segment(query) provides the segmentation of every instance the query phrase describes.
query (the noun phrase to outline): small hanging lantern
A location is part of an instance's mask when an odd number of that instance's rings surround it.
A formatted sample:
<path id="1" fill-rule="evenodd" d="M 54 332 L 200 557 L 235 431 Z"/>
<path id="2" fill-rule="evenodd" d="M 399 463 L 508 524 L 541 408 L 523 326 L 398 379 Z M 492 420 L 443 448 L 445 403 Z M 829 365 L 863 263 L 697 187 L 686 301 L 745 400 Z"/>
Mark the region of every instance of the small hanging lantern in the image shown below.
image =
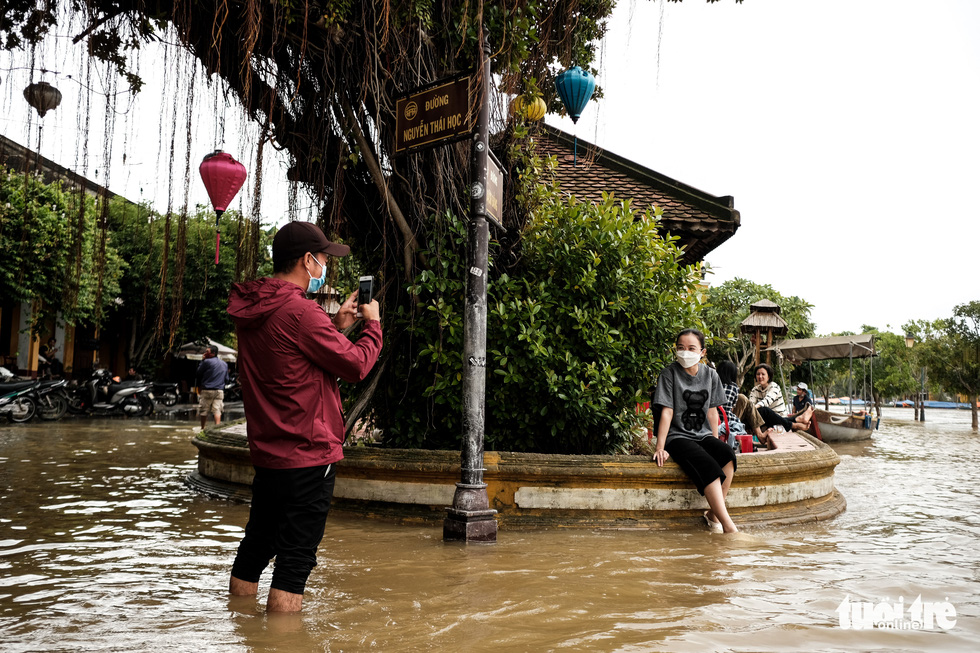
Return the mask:
<path id="1" fill-rule="evenodd" d="M 557 75 L 556 83 L 558 93 L 570 117 L 575 124 L 594 93 L 596 82 L 594 76 L 577 65 Z"/>
<path id="2" fill-rule="evenodd" d="M 527 120 L 534 122 L 541 120 L 547 114 L 547 106 L 544 100 L 540 97 L 536 97 L 529 101 L 522 96 L 518 96 L 512 101 L 511 106 L 512 112 L 516 115 L 524 116 Z"/>
<path id="3" fill-rule="evenodd" d="M 231 155 L 217 149 L 204 158 L 199 168 L 201 176 L 216 213 L 216 241 L 215 264 L 219 264 L 220 238 L 220 218 L 243 184 L 247 175 L 244 165 L 234 159 Z"/>
<path id="4" fill-rule="evenodd" d="M 42 81 L 31 84 L 24 91 L 24 96 L 26 100 L 38 113 L 42 119 L 48 111 L 53 110 L 61 103 L 62 95 L 60 91 L 46 82 Z"/>
<path id="5" fill-rule="evenodd" d="M 593 75 L 578 66 L 574 66 L 558 75 L 555 82 L 558 93 L 567 112 L 575 124 L 594 92 L 596 83 Z M 574 137 L 574 152 L 573 165 L 577 167 L 577 133 Z"/>

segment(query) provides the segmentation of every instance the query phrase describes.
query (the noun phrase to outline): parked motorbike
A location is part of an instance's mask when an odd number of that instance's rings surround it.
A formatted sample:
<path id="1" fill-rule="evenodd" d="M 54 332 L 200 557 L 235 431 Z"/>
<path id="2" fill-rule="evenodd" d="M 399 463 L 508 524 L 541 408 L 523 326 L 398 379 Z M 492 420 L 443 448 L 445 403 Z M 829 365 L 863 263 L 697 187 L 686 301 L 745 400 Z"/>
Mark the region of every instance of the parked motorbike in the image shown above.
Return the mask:
<path id="1" fill-rule="evenodd" d="M 36 406 L 36 414 L 41 420 L 52 421 L 57 420 L 64 416 L 68 408 L 68 403 L 66 390 L 67 382 L 61 378 L 57 380 L 43 380 L 36 383 L 30 395 Z"/>
<path id="2" fill-rule="evenodd" d="M 242 392 L 240 383 L 237 374 L 230 374 L 228 382 L 224 387 L 223 396 L 225 402 L 233 402 L 242 400 Z"/>
<path id="3" fill-rule="evenodd" d="M 161 382 L 152 382 L 152 393 L 155 401 L 165 406 L 170 407 L 176 404 L 179 398 L 179 389 L 177 383 Z"/>
<path id="4" fill-rule="evenodd" d="M 88 413 L 100 415 L 109 415 L 118 414 L 141 417 L 150 414 L 153 410 L 152 384 L 147 381 L 115 381 L 108 370 L 100 369 L 94 371 L 88 380 L 75 388 L 69 397 L 68 409 L 75 413 Z"/>
<path id="5" fill-rule="evenodd" d="M 0 384 L 0 414 L 5 416 L 13 422 L 20 423 L 29 421 L 34 415 L 36 411 L 36 405 L 31 395 L 37 382 L 30 380 L 26 381 L 9 382 Z"/>

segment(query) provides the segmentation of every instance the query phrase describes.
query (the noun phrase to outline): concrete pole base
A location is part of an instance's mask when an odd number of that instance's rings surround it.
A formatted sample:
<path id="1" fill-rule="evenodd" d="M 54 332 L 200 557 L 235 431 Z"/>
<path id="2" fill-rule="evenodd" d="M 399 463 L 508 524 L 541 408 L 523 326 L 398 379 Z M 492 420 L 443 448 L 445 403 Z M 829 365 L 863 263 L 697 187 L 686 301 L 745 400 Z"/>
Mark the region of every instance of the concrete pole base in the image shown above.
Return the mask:
<path id="1" fill-rule="evenodd" d="M 471 484 L 457 483 L 452 507 L 447 508 L 447 516 L 444 522 L 443 541 L 456 541 L 494 543 L 497 538 L 497 523 L 495 517 L 497 511 L 489 508 L 489 504 L 486 484 Z"/>

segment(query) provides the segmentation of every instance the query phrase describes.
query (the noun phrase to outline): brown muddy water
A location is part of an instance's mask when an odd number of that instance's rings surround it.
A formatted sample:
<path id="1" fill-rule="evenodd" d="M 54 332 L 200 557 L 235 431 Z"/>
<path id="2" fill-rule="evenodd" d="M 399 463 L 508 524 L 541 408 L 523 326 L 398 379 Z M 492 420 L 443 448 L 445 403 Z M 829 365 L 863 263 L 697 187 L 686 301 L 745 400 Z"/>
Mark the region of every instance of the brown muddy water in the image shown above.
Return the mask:
<path id="1" fill-rule="evenodd" d="M 267 617 L 261 600 L 227 598 L 228 571 L 247 516 L 247 507 L 198 495 L 182 484 L 195 465 L 191 422 L 67 419 L 57 423 L 0 424 L 0 651 L 622 651 L 977 651 L 980 628 L 980 520 L 976 503 L 980 437 L 970 430 L 968 411 L 930 411 L 925 426 L 912 421 L 911 410 L 893 409 L 871 442 L 838 446 L 837 486 L 848 499 L 848 511 L 832 521 L 752 530 L 729 537 L 694 528 L 672 532 L 500 531 L 497 545 L 443 544 L 440 529 L 330 518 L 301 616 Z M 860 630 L 843 627 L 839 608 L 846 598 L 850 611 L 892 621 Z M 897 616 L 884 613 L 880 603 L 902 600 Z M 918 597 L 923 616 L 909 611 Z M 923 623 L 930 611 L 944 618 Z"/>

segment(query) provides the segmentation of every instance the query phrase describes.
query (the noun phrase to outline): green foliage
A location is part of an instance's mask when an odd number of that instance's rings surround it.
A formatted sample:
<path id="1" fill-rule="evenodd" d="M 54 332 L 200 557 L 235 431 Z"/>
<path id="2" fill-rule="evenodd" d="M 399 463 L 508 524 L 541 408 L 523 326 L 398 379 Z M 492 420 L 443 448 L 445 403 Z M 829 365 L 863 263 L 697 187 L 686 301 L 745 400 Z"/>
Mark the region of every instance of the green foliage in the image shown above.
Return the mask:
<path id="1" fill-rule="evenodd" d="M 980 300 L 955 306 L 952 317 L 930 323 L 918 322 L 907 325 L 917 340 L 915 348 L 918 357 L 927 366 L 930 384 L 948 392 L 963 394 L 975 400 L 980 391 Z"/>
<path id="2" fill-rule="evenodd" d="M 347 238 L 381 281 L 385 309 L 410 336 L 386 323 L 387 344 L 397 352 L 395 380 L 383 379 L 377 384 L 390 409 L 388 434 L 416 444 L 456 445 L 459 430 L 458 383 L 464 250 L 453 216 L 466 208 L 465 148 L 457 146 L 395 158 L 393 97 L 418 85 L 475 68 L 482 36 L 490 47 L 496 92 L 542 94 L 555 111 L 554 75 L 573 64 L 590 70 L 614 1 L 518 0 L 512 3 L 439 3 L 427 0 L 384 3 L 278 1 L 271 3 L 136 3 L 129 0 L 56 0 L 35 11 L 58 31 L 34 26 L 27 16 L 39 6 L 34 0 L 13 0 L 0 22 L 0 41 L 12 49 L 47 32 L 74 33 L 109 70 L 120 68 L 125 54 L 164 25 L 208 70 L 224 79 L 250 116 L 263 122 L 263 130 L 292 155 L 291 177 L 323 200 L 321 222 Z M 634 396 L 646 390 L 677 328 L 698 323 L 690 297 L 696 273 L 678 266 L 674 244 L 654 237 L 654 219 L 636 220 L 629 208 L 608 202 L 599 209 L 563 203 L 554 192 L 531 186 L 550 164 L 528 157 L 522 140 L 507 172 L 519 183 L 514 197 L 505 197 L 505 222 L 517 240 L 500 244 L 500 254 L 510 267 L 491 274 L 491 380 L 509 389 L 505 397 L 491 396 L 488 446 L 608 452 L 633 420 Z M 221 330 L 221 317 L 210 312 L 228 271 L 199 268 L 193 217 L 187 231 L 187 265 L 183 288 L 174 287 L 171 267 L 163 281 L 163 305 L 158 298 L 162 230 L 157 218 L 112 242 L 132 265 L 121 315 L 140 318 L 141 340 L 151 331 L 152 317 L 185 314 L 165 336 L 172 341 Z M 568 237 L 579 245 L 561 266 L 551 258 Z M 405 219 L 395 232 L 380 207 L 397 205 Z M 514 416 L 529 406 L 540 416 L 532 424 Z M 413 257 L 413 241 L 429 244 L 427 258 Z M 183 260 L 183 252 L 170 251 L 170 261 Z M 426 351 L 423 363 L 410 357 Z"/>
<path id="3" fill-rule="evenodd" d="M 154 32 L 153 16 L 148 14 L 133 15 L 124 20 L 121 15 L 137 11 L 153 11 L 142 3 L 131 3 L 127 0 L 103 0 L 95 2 L 78 0 L 68 0 L 64 2 L 49 1 L 40 3 L 35 0 L 5 0 L 0 16 L 0 48 L 14 50 L 38 44 L 56 31 L 60 21 L 62 25 L 70 24 L 73 15 L 84 14 L 91 23 L 73 40 L 85 42 L 89 56 L 112 66 L 119 75 L 128 81 L 133 92 L 140 92 L 143 80 L 129 68 L 128 53 L 139 49 L 141 43 L 151 38 Z M 105 29 L 99 29 L 105 22 L 111 25 Z"/>
<path id="4" fill-rule="evenodd" d="M 835 360 L 808 361 L 794 371 L 791 375 L 793 382 L 803 381 L 809 384 L 816 395 L 822 395 L 825 400 L 825 407 L 829 405 L 829 399 L 836 395 L 843 395 L 848 393 L 848 369 L 849 361 L 845 358 Z M 837 333 L 831 335 L 848 335 L 845 333 Z"/>
<path id="5" fill-rule="evenodd" d="M 915 338 L 912 350 L 913 369 L 921 387 L 921 372 L 922 368 L 927 368 L 926 385 L 926 392 L 943 391 L 935 382 L 936 378 L 931 369 L 941 367 L 938 353 L 940 349 L 937 342 L 943 337 L 944 325 L 943 320 L 928 320 L 921 319 L 909 321 L 903 326 L 903 331 Z"/>
<path id="6" fill-rule="evenodd" d="M 862 327 L 862 333 L 874 333 L 877 356 L 874 360 L 873 372 L 874 376 L 873 392 L 877 403 L 889 398 L 902 398 L 917 392 L 920 386 L 920 367 L 916 364 L 914 351 L 906 345 L 904 336 L 897 335 L 888 331 L 882 331 L 874 327 L 866 325 Z"/>
<path id="7" fill-rule="evenodd" d="M 748 280 L 737 278 L 709 288 L 707 300 L 702 311 L 702 317 L 708 331 L 707 335 L 710 343 L 710 354 L 713 360 L 719 361 L 727 358 L 738 365 L 740 377 L 751 365 L 754 346 L 749 335 L 740 333 L 740 324 L 750 313 L 750 306 L 759 300 L 768 299 L 781 307 L 780 316 L 787 322 L 788 328 L 787 338 L 805 338 L 814 336 L 815 327 L 810 318 L 811 304 L 796 296 L 785 297 L 768 285 L 758 284 Z"/>
<path id="8" fill-rule="evenodd" d="M 107 247 L 102 293 L 99 298 L 97 273 L 94 269 L 96 230 L 96 208 L 94 199 L 88 196 L 80 198 L 76 189 L 65 190 L 60 183 L 46 184 L 35 176 L 19 174 L 0 168 L 0 253 L 0 296 L 11 301 L 35 303 L 33 330 L 37 333 L 59 315 L 69 324 L 94 320 L 98 303 L 105 309 L 119 293 L 119 280 L 126 265 L 114 248 Z M 69 278 L 75 275 L 74 225 L 81 211 L 83 222 L 81 248 L 81 273 L 77 281 L 79 290 L 77 301 L 66 300 L 65 287 L 76 280 Z M 79 201 L 85 204 L 80 212 Z"/>
<path id="9" fill-rule="evenodd" d="M 487 449 L 563 453 L 599 454 L 625 450 L 639 421 L 634 408 L 647 394 L 661 368 L 669 362 L 672 340 L 681 328 L 700 325 L 696 267 L 681 267 L 676 243 L 658 235 L 656 216 L 635 214 L 629 206 L 607 197 L 600 207 L 564 199 L 554 190 L 547 204 L 534 216 L 525 233 L 521 276 L 503 274 L 492 280 L 488 293 L 486 444 Z M 401 311 L 398 322 L 413 332 L 413 348 L 400 353 L 397 365 L 409 388 L 402 395 L 389 397 L 381 416 L 388 446 L 459 448 L 462 423 L 463 282 L 465 260 L 457 253 L 466 236 L 463 223 L 451 215 L 443 215 L 441 237 L 430 242 L 429 258 L 438 262 L 418 276 L 410 291 L 418 298 L 419 312 Z"/>
<path id="10" fill-rule="evenodd" d="M 183 285 L 178 297 L 174 276 L 181 256 L 177 249 L 175 216 L 169 246 L 169 264 L 161 307 L 160 280 L 164 235 L 164 218 L 143 207 L 116 198 L 109 206 L 106 250 L 101 293 L 96 268 L 99 212 L 95 199 L 87 195 L 80 197 L 76 188 L 65 190 L 60 183 L 46 184 L 34 177 L 3 170 L 0 174 L 0 266 L 0 295 L 6 300 L 33 304 L 33 329 L 37 334 L 60 320 L 68 324 L 111 325 L 122 334 L 130 320 L 135 334 L 129 355 L 132 363 L 147 369 L 159 364 L 170 345 L 210 337 L 233 345 L 234 326 L 225 312 L 230 284 L 235 280 L 237 221 L 235 211 L 228 211 L 222 221 L 223 243 L 221 264 L 214 266 L 215 235 L 213 213 L 201 206 L 188 220 Z M 76 261 L 75 224 L 81 212 L 83 221 L 77 300 L 72 298 Z M 258 273 L 272 273 L 268 255 L 272 234 L 262 232 L 260 252 L 264 257 Z"/>
<path id="11" fill-rule="evenodd" d="M 113 207 L 111 226 L 111 243 L 129 263 L 122 281 L 122 304 L 113 308 L 114 319 L 131 320 L 136 333 L 131 357 L 134 364 L 144 369 L 152 367 L 171 346 L 208 337 L 233 346 L 234 327 L 226 311 L 230 286 L 235 280 L 238 219 L 235 211 L 227 211 L 221 220 L 222 243 L 220 265 L 214 265 L 215 231 L 213 212 L 199 204 L 194 214 L 187 219 L 187 242 L 181 294 L 176 296 L 175 268 L 179 259 L 175 237 L 179 216 L 173 216 L 168 258 L 170 262 L 162 305 L 159 291 L 162 256 L 165 238 L 165 218 L 148 210 L 144 205 L 120 204 Z M 260 253 L 265 255 L 259 273 L 272 273 L 268 255 L 272 233 L 260 231 Z M 179 307 L 180 317 L 175 329 L 171 326 L 171 317 Z M 163 332 L 156 333 L 162 310 Z"/>

